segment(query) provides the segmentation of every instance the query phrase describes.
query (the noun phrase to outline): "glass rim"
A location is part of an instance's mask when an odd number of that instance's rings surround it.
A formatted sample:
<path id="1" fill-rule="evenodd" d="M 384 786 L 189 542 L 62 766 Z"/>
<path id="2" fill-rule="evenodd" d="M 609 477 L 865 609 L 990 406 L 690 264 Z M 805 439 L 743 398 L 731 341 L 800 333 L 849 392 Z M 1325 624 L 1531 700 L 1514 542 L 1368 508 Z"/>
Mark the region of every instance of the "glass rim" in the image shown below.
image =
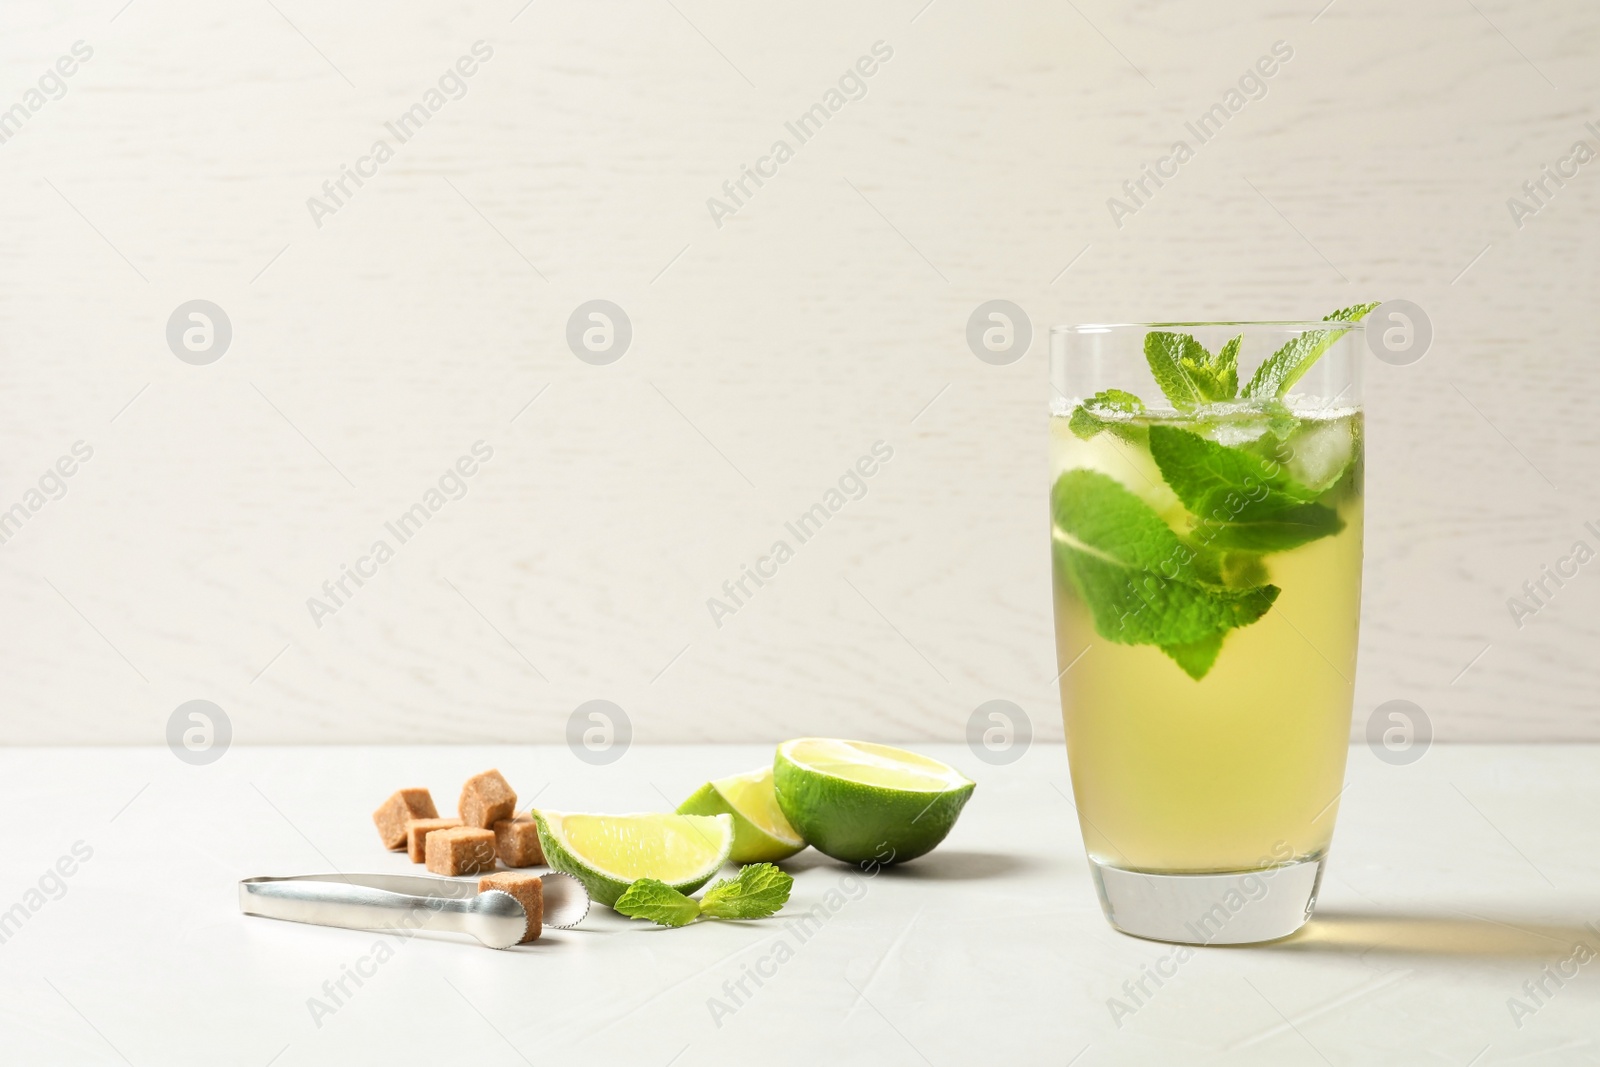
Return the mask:
<path id="1" fill-rule="evenodd" d="M 1058 324 L 1050 328 L 1050 333 L 1099 333 L 1117 330 L 1139 329 L 1148 330 L 1178 327 L 1194 328 L 1207 327 L 1268 328 L 1302 330 L 1337 330 L 1346 331 L 1364 328 L 1364 321 L 1328 320 L 1213 320 L 1209 321 L 1180 321 L 1133 323 L 1104 323 Z"/>

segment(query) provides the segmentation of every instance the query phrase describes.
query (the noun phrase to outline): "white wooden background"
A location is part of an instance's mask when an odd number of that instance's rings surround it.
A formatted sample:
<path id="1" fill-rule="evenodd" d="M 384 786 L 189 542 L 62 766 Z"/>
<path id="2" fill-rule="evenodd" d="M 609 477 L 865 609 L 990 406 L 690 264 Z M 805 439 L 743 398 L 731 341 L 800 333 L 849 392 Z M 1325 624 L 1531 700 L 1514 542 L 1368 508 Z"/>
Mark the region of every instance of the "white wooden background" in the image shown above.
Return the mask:
<path id="1" fill-rule="evenodd" d="M 7 2 L 0 11 L 0 107 L 9 107 L 80 39 L 94 54 L 0 151 L 0 509 L 12 505 L 79 439 L 94 455 L 0 550 L 0 739 L 15 743 L 157 743 L 176 704 L 204 697 L 228 710 L 238 743 L 559 740 L 574 706 L 601 697 L 628 709 L 639 741 L 769 740 L 801 734 L 958 740 L 975 705 L 1005 697 L 1027 709 L 1041 738 L 1057 738 L 1045 520 L 1045 332 L 1052 321 L 1305 317 L 1365 298 L 1407 297 L 1432 314 L 1434 349 L 1414 367 L 1371 365 L 1367 596 L 1356 724 L 1386 699 L 1416 700 L 1447 739 L 1598 739 L 1600 562 L 1589 566 L 1519 630 L 1505 601 L 1600 523 L 1597 332 L 1599 161 L 1517 229 L 1505 201 L 1600 122 L 1600 15 L 1590 3 L 1447 0 L 1170 3 L 813 2 L 780 6 L 706 0 L 321 4 L 308 0 Z M 337 616 L 315 627 L 305 603 L 480 438 L 495 457 Z M 1105 203 L 1281 39 L 1294 58 L 1138 215 L 1115 227 Z M 879 439 L 894 459 L 735 616 L 713 626 L 706 603 Z M 481 39 L 494 57 L 344 208 L 315 227 L 305 203 Z M 720 229 L 705 204 L 881 39 L 894 57 Z M 1033 319 L 1034 347 L 1010 367 L 981 364 L 964 345 L 968 313 L 993 297 L 1017 301 Z M 633 319 L 633 347 L 611 367 L 580 363 L 564 345 L 567 315 L 593 297 L 617 301 Z M 163 340 L 172 309 L 195 297 L 218 302 L 234 323 L 231 349 L 210 367 L 180 363 Z"/>

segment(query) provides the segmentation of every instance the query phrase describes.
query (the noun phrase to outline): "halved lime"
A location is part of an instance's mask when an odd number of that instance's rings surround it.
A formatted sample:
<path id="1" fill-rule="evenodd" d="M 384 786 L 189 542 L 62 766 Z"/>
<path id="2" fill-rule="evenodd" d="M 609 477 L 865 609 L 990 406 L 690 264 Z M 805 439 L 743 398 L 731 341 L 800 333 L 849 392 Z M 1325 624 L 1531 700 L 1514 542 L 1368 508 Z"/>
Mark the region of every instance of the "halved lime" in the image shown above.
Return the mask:
<path id="1" fill-rule="evenodd" d="M 738 864 L 777 861 L 793 855 L 806 847 L 806 842 L 790 824 L 777 804 L 773 784 L 773 769 L 769 766 L 749 772 L 714 780 L 705 784 L 678 807 L 678 814 L 693 815 L 731 814 L 734 824 L 734 840 L 729 860 Z"/>
<path id="2" fill-rule="evenodd" d="M 593 899 L 610 907 L 633 881 L 642 878 L 656 879 L 686 894 L 703 887 L 726 861 L 734 839 L 733 818 L 725 814 L 710 817 L 653 813 L 613 815 L 566 813 L 535 809 L 534 814 L 546 861 L 553 869 L 571 874 L 582 882 Z"/>
<path id="3" fill-rule="evenodd" d="M 808 738 L 787 741 L 777 748 L 774 766 L 775 799 L 790 823 L 813 847 L 834 858 L 856 864 L 902 862 L 927 853 L 945 838 L 976 785 L 948 764 L 904 750 L 875 743 L 832 739 Z"/>

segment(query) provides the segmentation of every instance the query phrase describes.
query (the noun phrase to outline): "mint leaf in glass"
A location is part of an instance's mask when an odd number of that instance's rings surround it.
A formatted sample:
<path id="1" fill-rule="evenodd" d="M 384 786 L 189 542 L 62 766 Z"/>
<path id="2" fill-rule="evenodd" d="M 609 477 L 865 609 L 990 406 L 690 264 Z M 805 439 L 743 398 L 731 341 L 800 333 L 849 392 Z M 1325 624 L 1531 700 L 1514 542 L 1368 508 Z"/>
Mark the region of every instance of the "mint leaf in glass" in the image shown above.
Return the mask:
<path id="1" fill-rule="evenodd" d="M 1270 399 L 1282 397 L 1346 331 L 1330 331 L 1314 330 L 1299 335 L 1287 343 L 1260 365 L 1241 394 L 1247 399 Z M 1324 321 L 1357 322 L 1379 304 L 1375 302 L 1360 304 L 1337 310 L 1324 317 Z"/>
<path id="2" fill-rule="evenodd" d="M 1322 321 L 1333 321 L 1354 322 L 1359 321 L 1368 313 L 1377 307 L 1380 302 L 1366 302 L 1336 310 L 1324 316 Z"/>
<path id="3" fill-rule="evenodd" d="M 1133 394 L 1118 389 L 1107 389 L 1079 403 L 1072 413 L 1068 425 L 1071 432 L 1081 439 L 1088 440 L 1106 429 L 1125 438 L 1138 437 L 1138 428 L 1131 425 L 1126 418 L 1116 418 L 1142 413 L 1145 409 L 1143 402 Z"/>
<path id="4" fill-rule="evenodd" d="M 700 903 L 656 879 L 643 878 L 635 881 L 626 889 L 613 906 L 614 911 L 632 918 L 644 919 L 667 927 L 682 927 L 700 915 Z"/>
<path id="5" fill-rule="evenodd" d="M 1243 589 L 1223 588 L 1212 556 L 1181 540 L 1162 518 L 1141 499 L 1108 475 L 1083 468 L 1062 473 L 1051 493 L 1056 558 L 1091 613 L 1097 633 L 1111 642 L 1160 645 L 1196 681 L 1210 669 L 1226 631 L 1256 622 L 1270 607 L 1280 591 L 1271 584 Z"/>
<path id="6" fill-rule="evenodd" d="M 1219 400 L 1235 399 L 1238 393 L 1237 358 L 1243 339 L 1243 334 L 1239 334 L 1225 343 L 1213 361 L 1214 375 L 1218 394 L 1212 399 Z"/>
<path id="7" fill-rule="evenodd" d="M 1319 493 L 1291 478 L 1281 464 L 1254 453 L 1223 445 L 1183 428 L 1167 425 L 1155 425 L 1150 428 L 1151 452 L 1167 484 L 1197 518 L 1227 521 L 1230 512 L 1259 507 L 1269 500 L 1273 506 L 1314 501 Z M 1230 493 L 1239 499 L 1228 500 Z"/>
<path id="8" fill-rule="evenodd" d="M 1171 658 L 1192 678 L 1198 681 L 1206 675 L 1214 664 L 1222 646 L 1223 634 L 1219 633 L 1209 638 L 1188 644 L 1162 645 L 1161 650 Z"/>
<path id="9" fill-rule="evenodd" d="M 1249 452 L 1217 444 L 1189 431 L 1161 425 L 1150 427 L 1150 451 L 1166 482 L 1198 521 L 1191 539 L 1207 547 L 1264 553 L 1285 550 L 1341 531 L 1345 524 L 1334 509 L 1314 502 L 1319 493 L 1290 477 L 1282 465 Z"/>
<path id="10" fill-rule="evenodd" d="M 1228 342 L 1220 354 L 1214 356 L 1191 335 L 1157 331 L 1145 335 L 1144 352 L 1152 374 L 1165 396 L 1179 410 L 1191 410 L 1203 404 L 1235 399 L 1237 393 L 1237 355 L 1242 335 Z"/>
<path id="11" fill-rule="evenodd" d="M 1205 569 L 1195 550 L 1183 543 L 1163 519 L 1149 505 L 1115 479 L 1099 471 L 1083 468 L 1063 472 L 1052 490 L 1052 516 L 1056 532 L 1069 538 L 1075 545 L 1113 563 L 1170 578 L 1200 582 L 1215 577 Z"/>
<path id="12" fill-rule="evenodd" d="M 1218 638 L 1227 631 L 1257 621 L 1270 607 L 1280 591 L 1271 585 L 1250 589 L 1233 590 L 1170 578 L 1058 542 L 1058 558 L 1092 613 L 1098 634 L 1120 644 L 1186 645 Z"/>

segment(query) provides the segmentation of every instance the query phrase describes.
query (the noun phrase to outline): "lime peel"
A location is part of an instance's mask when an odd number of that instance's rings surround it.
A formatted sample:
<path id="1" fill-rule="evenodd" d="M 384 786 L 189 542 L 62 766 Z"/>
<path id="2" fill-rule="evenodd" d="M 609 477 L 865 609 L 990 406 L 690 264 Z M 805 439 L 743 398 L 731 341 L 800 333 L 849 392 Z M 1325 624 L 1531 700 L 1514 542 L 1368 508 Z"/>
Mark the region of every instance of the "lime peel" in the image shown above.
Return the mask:
<path id="1" fill-rule="evenodd" d="M 739 864 L 774 861 L 788 858 L 806 847 L 806 841 L 787 820 L 776 800 L 771 765 L 754 771 L 714 780 L 705 784 L 678 807 L 678 814 L 695 815 L 730 814 L 734 823 L 734 843 L 729 857 L 730 861 Z"/>
<path id="2" fill-rule="evenodd" d="M 912 752 L 869 742 L 804 737 L 783 743 L 775 754 L 774 781 L 777 800 L 787 819 L 813 847 L 834 858 L 855 864 L 901 862 L 921 856 L 939 844 L 949 832 L 976 785 L 950 765 Z"/>

